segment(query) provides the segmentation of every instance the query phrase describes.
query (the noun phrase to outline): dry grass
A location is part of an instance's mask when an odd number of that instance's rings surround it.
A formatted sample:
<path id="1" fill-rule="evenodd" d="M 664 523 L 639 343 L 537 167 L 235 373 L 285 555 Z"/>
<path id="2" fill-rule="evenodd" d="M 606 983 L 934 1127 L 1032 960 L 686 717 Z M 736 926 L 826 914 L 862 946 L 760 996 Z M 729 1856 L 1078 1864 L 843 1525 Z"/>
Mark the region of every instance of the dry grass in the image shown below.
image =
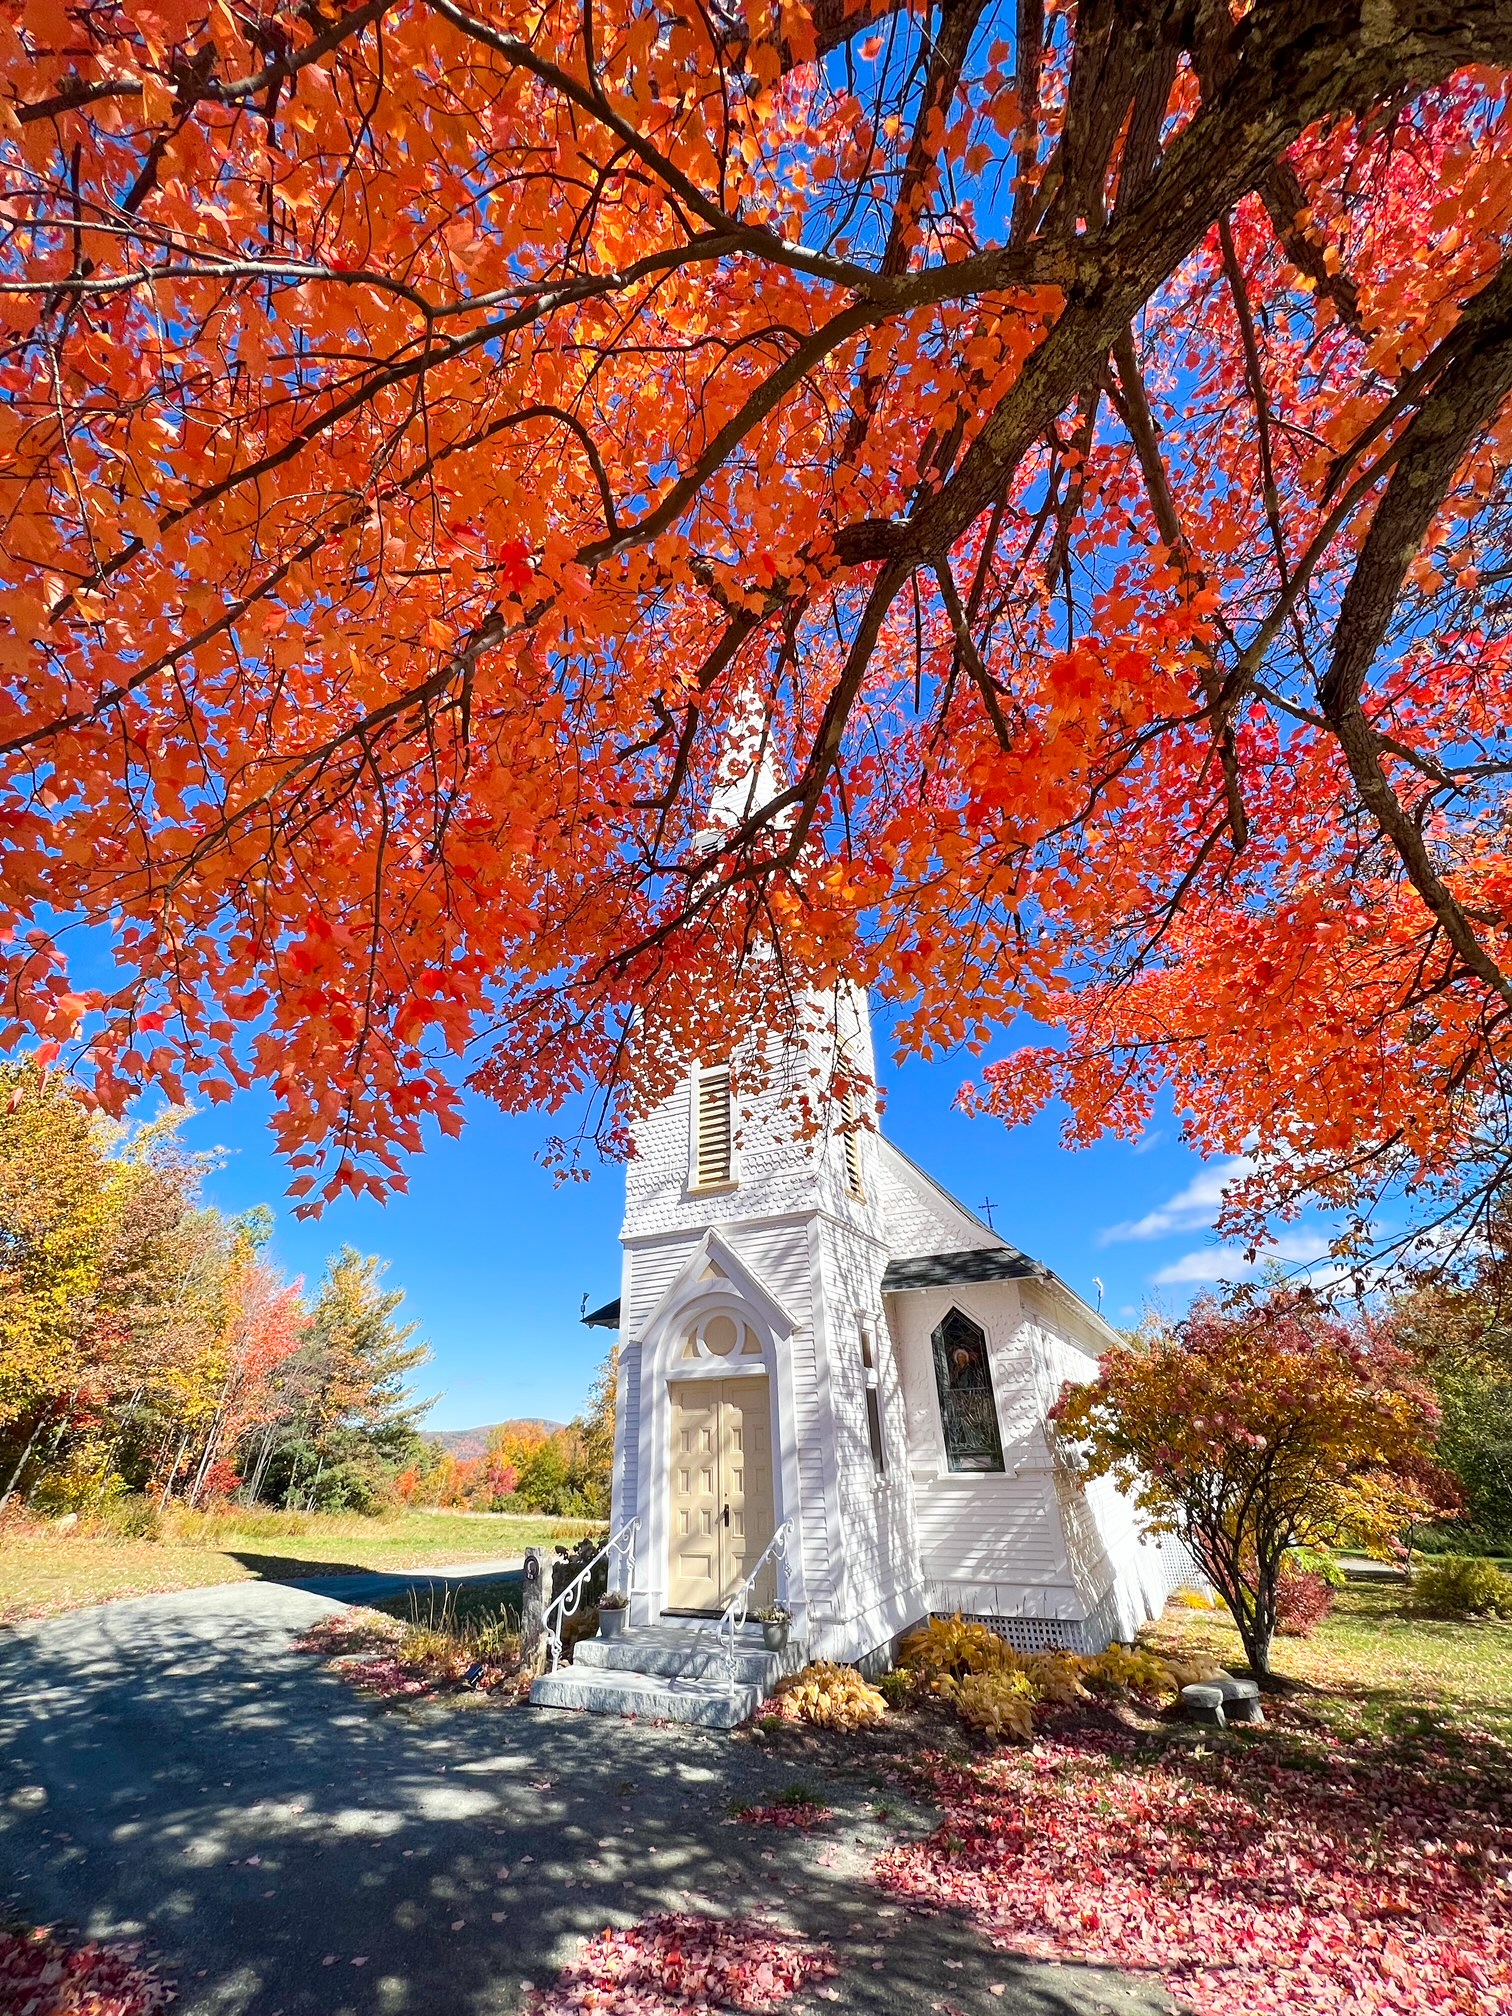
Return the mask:
<path id="1" fill-rule="evenodd" d="M 432 1569 L 455 1563 L 519 1558 L 526 1547 L 576 1539 L 591 1529 L 582 1522 L 498 1515 L 482 1517 L 441 1512 L 410 1512 L 378 1520 L 338 1514 L 286 1513 L 232 1508 L 212 1514 L 170 1513 L 160 1538 L 129 1537 L 100 1530 L 61 1531 L 52 1524 L 0 1524 L 0 1624 L 114 1599 L 252 1579 L 292 1581 L 349 1572 Z"/>
<path id="2" fill-rule="evenodd" d="M 299 1638 L 295 1648 L 324 1657 L 340 1677 L 363 1693 L 397 1703 L 465 1693 L 477 1699 L 518 1693 L 522 1679 L 519 1622 L 520 1577 L 513 1577 L 459 1588 L 417 1590 L 367 1609 L 345 1608 L 320 1620 Z"/>

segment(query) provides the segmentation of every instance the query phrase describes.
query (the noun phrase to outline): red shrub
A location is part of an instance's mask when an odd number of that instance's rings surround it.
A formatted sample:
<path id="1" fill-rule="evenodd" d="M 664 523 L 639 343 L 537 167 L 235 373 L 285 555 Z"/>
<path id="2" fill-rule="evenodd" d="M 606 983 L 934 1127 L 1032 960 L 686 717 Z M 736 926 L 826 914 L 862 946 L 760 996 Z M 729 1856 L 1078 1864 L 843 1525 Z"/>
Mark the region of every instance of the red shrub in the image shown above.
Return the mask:
<path id="1" fill-rule="evenodd" d="M 1283 1566 L 1278 1589 L 1277 1629 L 1283 1635 L 1306 1636 L 1329 1615 L 1334 1605 L 1334 1593 L 1322 1574 L 1316 1571 Z"/>
<path id="2" fill-rule="evenodd" d="M 206 1473 L 201 1486 L 201 1498 L 206 1504 L 227 1503 L 242 1486 L 243 1479 L 234 1464 L 224 1459 L 218 1459 L 210 1467 Z"/>

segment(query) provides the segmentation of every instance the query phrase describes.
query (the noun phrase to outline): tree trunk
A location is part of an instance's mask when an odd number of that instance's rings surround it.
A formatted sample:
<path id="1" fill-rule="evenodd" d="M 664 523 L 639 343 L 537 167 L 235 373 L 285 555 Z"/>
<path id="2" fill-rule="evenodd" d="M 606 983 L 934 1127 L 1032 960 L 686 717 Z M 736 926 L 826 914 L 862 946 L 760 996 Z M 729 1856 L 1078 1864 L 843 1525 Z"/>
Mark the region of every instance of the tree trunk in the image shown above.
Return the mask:
<path id="1" fill-rule="evenodd" d="M 1264 1689 L 1276 1685 L 1270 1662 L 1271 1649 L 1277 1622 L 1280 1557 L 1273 1564 L 1260 1566 L 1249 1617 L 1239 1620 L 1240 1633 L 1252 1677 Z"/>
<path id="2" fill-rule="evenodd" d="M 1193 1550 L 1228 1611 L 1238 1632 L 1252 1676 L 1262 1688 L 1271 1685 L 1270 1648 L 1275 1626 L 1274 1574 L 1268 1596 L 1262 1573 L 1261 1585 L 1252 1591 L 1245 1581 L 1238 1561 L 1214 1547 Z"/>
<path id="3" fill-rule="evenodd" d="M 244 1503 L 253 1505 L 258 1501 L 261 1485 L 270 1459 L 274 1430 L 271 1423 L 265 1430 L 260 1451 L 248 1480 L 244 1480 L 241 1496 Z"/>
<path id="4" fill-rule="evenodd" d="M 166 1507 L 188 1444 L 188 1434 L 186 1430 L 181 1436 L 179 1446 L 174 1458 L 173 1464 L 163 1488 L 160 1503 L 160 1509 Z"/>
<path id="5" fill-rule="evenodd" d="M 189 1496 L 190 1507 L 197 1507 L 204 1482 L 213 1464 L 226 1418 L 232 1385 L 233 1374 L 228 1371 L 208 1434 L 205 1448 Z"/>
<path id="6" fill-rule="evenodd" d="M 94 1499 L 96 1506 L 103 1501 L 116 1458 L 145 1391 L 144 1386 L 139 1386 L 134 1393 L 122 1417 L 102 1468 Z"/>
<path id="7" fill-rule="evenodd" d="M 35 1426 L 12 1472 L 4 1493 L 0 1497 L 0 1511 L 4 1508 L 15 1492 L 22 1474 L 49 1416 L 49 1411 L 45 1409 L 39 1416 Z"/>
<path id="8" fill-rule="evenodd" d="M 1263 1689 L 1275 1684 L 1270 1665 L 1270 1650 L 1273 1634 L 1251 1625 L 1241 1628 L 1241 1636 L 1251 1675 Z"/>
<path id="9" fill-rule="evenodd" d="M 41 1462 L 38 1477 L 33 1479 L 23 1496 L 23 1502 L 29 1504 L 42 1472 L 56 1458 L 68 1432 L 71 1411 L 78 1398 L 79 1389 L 75 1387 L 69 1394 L 67 1403 L 57 1421 L 50 1447 Z"/>

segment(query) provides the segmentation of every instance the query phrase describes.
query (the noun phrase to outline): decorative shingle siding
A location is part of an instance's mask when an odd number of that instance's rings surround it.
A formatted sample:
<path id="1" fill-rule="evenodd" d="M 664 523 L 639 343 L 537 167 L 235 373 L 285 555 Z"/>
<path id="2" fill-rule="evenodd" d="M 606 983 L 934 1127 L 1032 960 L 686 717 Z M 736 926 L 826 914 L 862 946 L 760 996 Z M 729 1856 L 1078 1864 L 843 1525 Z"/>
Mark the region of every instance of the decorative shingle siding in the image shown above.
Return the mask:
<path id="1" fill-rule="evenodd" d="M 880 1141 L 869 1128 L 858 1137 L 864 1196 L 853 1197 L 847 1184 L 843 1138 L 835 1129 L 837 1111 L 807 1135 L 793 1093 L 824 1086 L 833 1064 L 833 1047 L 816 1039 L 784 1053 L 775 1043 L 769 1048 L 767 1074 L 759 1085 L 751 1060 L 735 1059 L 733 1179 L 728 1188 L 699 1191 L 690 1180 L 692 1069 L 668 1099 L 635 1127 L 635 1150 L 628 1163 L 624 1236 L 632 1238 L 683 1228 L 691 1231 L 819 1208 L 847 1221 L 876 1231 L 882 1223 L 873 1174 Z M 870 1041 L 857 1038 L 851 1049 L 858 1065 L 871 1070 Z"/>
<path id="2" fill-rule="evenodd" d="M 921 1172 L 890 1143 L 878 1138 L 873 1141 L 875 1174 L 874 1185 L 878 1193 L 886 1229 L 889 1254 L 894 1260 L 981 1247 L 1002 1246 L 1003 1241 Z"/>

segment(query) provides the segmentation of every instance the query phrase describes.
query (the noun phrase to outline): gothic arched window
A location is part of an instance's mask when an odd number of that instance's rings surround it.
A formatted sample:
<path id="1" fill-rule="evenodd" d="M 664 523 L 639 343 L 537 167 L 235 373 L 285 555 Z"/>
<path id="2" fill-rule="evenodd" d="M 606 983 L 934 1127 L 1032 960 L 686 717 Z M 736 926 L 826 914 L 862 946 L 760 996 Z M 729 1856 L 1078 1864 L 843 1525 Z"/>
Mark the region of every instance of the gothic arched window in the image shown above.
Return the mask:
<path id="1" fill-rule="evenodd" d="M 948 1467 L 953 1471 L 1000 1472 L 1005 1468 L 985 1336 L 981 1328 L 959 1310 L 952 1308 L 931 1336 Z"/>

